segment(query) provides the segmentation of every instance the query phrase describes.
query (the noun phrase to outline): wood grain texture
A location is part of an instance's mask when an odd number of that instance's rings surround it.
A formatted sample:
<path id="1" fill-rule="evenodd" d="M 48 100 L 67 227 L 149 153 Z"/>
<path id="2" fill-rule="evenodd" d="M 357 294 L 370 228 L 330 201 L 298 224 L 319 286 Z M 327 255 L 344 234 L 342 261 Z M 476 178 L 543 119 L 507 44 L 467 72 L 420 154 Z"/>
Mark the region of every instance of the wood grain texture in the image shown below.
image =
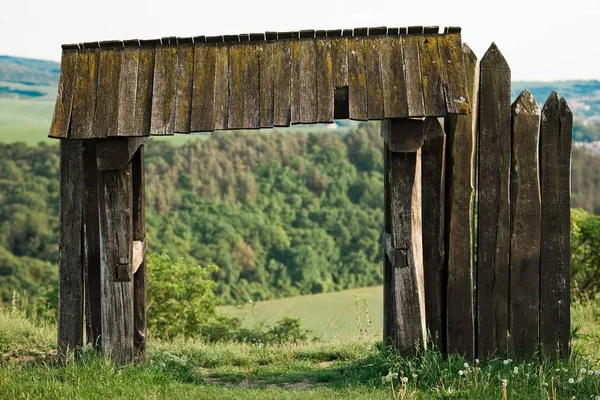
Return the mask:
<path id="1" fill-rule="evenodd" d="M 266 43 L 261 43 L 259 59 L 260 81 L 260 128 L 272 128 L 274 124 L 274 57 L 273 50 L 274 44 L 270 42 L 264 42 Z"/>
<path id="2" fill-rule="evenodd" d="M 79 140 L 60 139 L 60 195 L 59 218 L 59 244 L 58 313 L 58 353 L 60 357 L 65 357 L 68 352 L 83 344 L 83 330 L 84 304 L 82 259 L 83 251 L 82 243 L 83 215 L 83 205 L 79 198 L 72 194 L 83 193 L 84 186 L 83 165 L 83 142 Z"/>
<path id="3" fill-rule="evenodd" d="M 134 339 L 135 359 L 139 362 L 146 362 L 146 334 L 147 326 L 146 303 L 146 258 L 144 253 L 142 262 L 133 276 L 134 326 Z M 132 194 L 133 202 L 132 207 L 133 241 L 146 241 L 145 218 L 145 180 L 144 157 L 144 145 L 141 145 L 132 160 Z"/>
<path id="4" fill-rule="evenodd" d="M 382 138 L 392 152 L 414 152 L 418 150 L 423 146 L 424 140 L 424 121 L 416 119 L 411 119 L 398 118 L 394 119 L 384 119 L 381 123 L 382 126 L 381 131 Z"/>
<path id="5" fill-rule="evenodd" d="M 245 79 L 245 71 L 244 66 L 246 54 L 245 46 L 237 44 L 232 44 L 229 49 L 229 104 L 228 129 L 240 129 L 244 127 L 244 123 Z"/>
<path id="6" fill-rule="evenodd" d="M 132 188 L 131 181 L 132 169 L 130 163 L 124 169 L 104 171 L 99 173 L 99 203 L 102 309 L 101 321 L 102 325 L 102 348 L 110 358 L 118 364 L 124 364 L 132 361 L 134 353 L 133 285 L 131 275 L 128 282 L 117 282 L 116 265 L 130 263 L 132 258 Z"/>
<path id="7" fill-rule="evenodd" d="M 177 70 L 176 83 L 175 106 L 175 111 L 174 132 L 179 133 L 189 133 L 191 128 L 192 93 L 194 78 L 194 69 L 197 64 L 195 61 L 195 47 L 191 44 L 187 43 L 178 45 L 177 50 Z"/>
<path id="8" fill-rule="evenodd" d="M 333 122 L 334 118 L 334 84 L 333 61 L 331 41 L 321 38 L 317 38 L 315 43 L 316 47 L 316 61 L 317 107 L 317 121 L 322 123 Z"/>
<path id="9" fill-rule="evenodd" d="M 408 116 L 413 117 L 421 117 L 425 115 L 425 109 L 423 93 L 423 85 L 421 73 L 421 67 L 419 53 L 419 46 L 420 36 L 415 35 L 402 36 L 402 44 L 404 60 L 404 68 L 407 93 Z"/>
<path id="10" fill-rule="evenodd" d="M 121 61 L 122 49 L 115 48 L 113 49 L 101 49 L 99 55 L 99 60 L 96 110 L 94 119 L 93 138 L 104 138 L 112 136 L 117 136 L 117 132 L 119 115 L 119 102 L 118 98 L 121 66 Z"/>
<path id="11" fill-rule="evenodd" d="M 441 352 L 445 352 L 446 314 L 446 290 L 447 270 L 445 260 L 445 231 L 444 227 L 445 207 L 445 155 L 446 137 L 443 129 L 436 117 L 427 117 L 424 122 L 424 143 L 421 151 L 422 163 L 422 224 L 423 258 L 426 324 L 429 335 L 434 344 Z"/>
<path id="12" fill-rule="evenodd" d="M 444 93 L 447 113 L 452 114 L 466 114 L 470 111 L 464 66 L 464 61 L 461 50 L 462 49 L 460 32 L 455 33 L 448 33 L 438 38 L 438 47 L 440 54 L 440 58 L 442 65 L 442 74 L 444 82 Z"/>
<path id="13" fill-rule="evenodd" d="M 86 314 L 86 342 L 100 348 L 101 328 L 101 295 L 100 272 L 100 250 L 98 200 L 98 174 L 96 158 L 96 141 L 84 141 L 83 158 L 84 187 L 83 196 L 83 264 L 85 273 L 84 288 L 86 304 L 85 308 Z"/>
<path id="14" fill-rule="evenodd" d="M 482 358 L 494 354 L 500 357 L 505 356 L 508 348 L 509 310 L 508 298 L 509 294 L 510 216 L 509 199 L 511 138 L 510 69 L 504 58 L 496 46 L 492 44 L 482 59 L 480 67 L 479 141 L 478 220 L 477 266 L 478 332 L 478 357 Z"/>
<path id="15" fill-rule="evenodd" d="M 473 247 L 474 231 L 473 221 L 475 190 L 475 166 L 476 136 L 478 120 L 479 72 L 479 63 L 476 56 L 465 43 L 462 50 L 464 55 L 469 93 L 474 111 L 468 115 L 449 115 L 445 117 L 445 129 L 447 137 L 446 196 L 446 252 L 448 273 L 447 296 L 447 324 L 446 345 L 447 353 L 459 353 L 472 360 L 475 356 L 475 318 L 473 260 Z"/>
<path id="16" fill-rule="evenodd" d="M 174 130 L 175 110 L 177 75 L 177 53 L 175 45 L 165 44 L 156 46 L 153 83 L 152 108 L 150 131 L 151 135 L 168 135 L 173 134 Z"/>
<path id="17" fill-rule="evenodd" d="M 152 112 L 153 84 L 155 57 L 155 48 L 150 46 L 140 48 L 139 53 L 138 72 L 137 76 L 136 95 L 134 118 L 134 130 L 135 136 L 149 136 L 151 123 Z"/>
<path id="18" fill-rule="evenodd" d="M 63 50 L 61 58 L 61 70 L 55 107 L 49 133 L 49 137 L 58 138 L 67 138 L 71 121 L 71 115 L 73 103 L 74 88 L 77 71 L 77 66 L 78 50 Z"/>
<path id="19" fill-rule="evenodd" d="M 296 40 L 289 41 L 290 51 L 291 68 L 290 81 L 290 110 L 291 124 L 297 124 L 302 122 L 300 109 L 301 99 L 301 91 L 300 72 L 301 68 L 300 59 L 300 41 Z"/>
<path id="20" fill-rule="evenodd" d="M 214 130 L 215 124 L 214 110 L 215 102 L 216 45 L 197 44 L 194 49 L 193 76 L 191 99 L 190 131 L 196 132 L 209 131 Z"/>
<path id="21" fill-rule="evenodd" d="M 330 40 L 332 52 L 333 81 L 334 87 L 337 88 L 345 87 L 349 85 L 348 78 L 348 39 L 344 37 L 337 38 L 334 38 Z"/>
<path id="22" fill-rule="evenodd" d="M 259 63 L 260 45 L 251 43 L 245 47 L 246 58 L 245 65 L 244 90 L 245 90 L 244 101 L 244 128 L 249 129 L 260 129 L 260 68 Z"/>
<path id="23" fill-rule="evenodd" d="M 121 136 L 137 136 L 135 128 L 136 96 L 138 79 L 139 59 L 140 49 L 135 47 L 121 49 L 121 61 L 118 88 L 118 119 L 116 135 Z"/>
<path id="24" fill-rule="evenodd" d="M 228 129 L 229 97 L 229 49 L 227 45 L 222 44 L 216 46 L 215 53 L 215 74 L 214 97 L 214 121 L 215 119 L 214 129 Z"/>
<path id="25" fill-rule="evenodd" d="M 570 198 L 570 164 L 572 115 L 565 101 L 559 99 L 557 93 L 553 92 L 545 103 L 541 113 L 540 146 L 541 222 L 540 299 L 540 342 L 542 354 L 552 359 L 566 359 L 569 355 L 570 333 L 570 226 L 569 222 Z"/>
<path id="26" fill-rule="evenodd" d="M 318 108 L 317 85 L 317 66 L 316 45 L 314 39 L 300 40 L 299 59 L 299 82 L 300 118 L 300 122 L 305 123 L 314 123 L 318 122 Z"/>
<path id="27" fill-rule="evenodd" d="M 381 61 L 384 44 L 382 37 L 377 36 L 373 37 L 364 38 L 365 58 L 367 81 L 367 109 L 368 119 L 382 119 L 384 116 L 384 107 L 382 67 Z"/>
<path id="28" fill-rule="evenodd" d="M 533 355 L 538 349 L 539 339 L 540 244 L 541 226 L 540 186 L 538 166 L 539 131 L 540 127 L 540 111 L 530 91 L 523 91 L 512 105 L 512 138 L 511 185 L 510 189 L 511 199 L 510 292 L 510 344 L 511 352 L 515 358 L 522 358 Z"/>
<path id="29" fill-rule="evenodd" d="M 74 86 L 73 100 L 71 120 L 71 139 L 81 139 L 93 137 L 94 121 L 94 117 L 96 110 L 96 88 L 98 69 L 99 49 L 87 49 L 85 50 L 80 50 L 77 59 L 77 71 Z"/>
<path id="30" fill-rule="evenodd" d="M 290 41 L 279 41 L 274 44 L 274 126 L 279 126 L 286 127 L 290 125 L 291 120 L 291 49 L 289 45 Z"/>
<path id="31" fill-rule="evenodd" d="M 396 308 L 394 292 L 394 285 L 395 285 L 393 264 L 384 251 L 383 260 L 384 281 L 383 284 L 383 342 L 386 347 L 392 347 L 395 345 L 396 331 Z M 390 191 L 391 187 L 389 178 L 390 174 L 390 167 L 391 153 L 385 141 L 383 148 L 384 164 L 384 234 L 382 238 L 391 237 L 392 228 L 391 217 L 391 202 Z M 382 124 L 381 134 L 384 135 L 384 129 L 389 129 Z"/>
<path id="32" fill-rule="evenodd" d="M 109 138 L 95 142 L 96 166 L 99 171 L 122 169 L 130 162 L 140 145 L 149 139 L 146 137 L 120 137 L 116 138 Z"/>
<path id="33" fill-rule="evenodd" d="M 384 114 L 385 118 L 403 118 L 408 116 L 408 107 L 406 81 L 404 73 L 404 64 L 402 44 L 402 39 L 397 36 L 390 36 L 382 39 L 384 45 L 381 52 L 382 87 L 384 107 Z"/>
<path id="34" fill-rule="evenodd" d="M 425 115 L 430 116 L 444 116 L 446 113 L 443 79 L 441 70 L 442 66 L 438 48 L 438 35 L 435 34 L 421 36 L 419 43 L 419 54 L 421 70 L 421 77 L 423 84 L 423 90 L 425 111 Z M 465 79 L 460 76 L 455 79 Z M 461 58 L 462 54 L 459 54 L 457 58 Z M 462 53 L 462 48 L 457 49 Z"/>
<path id="35" fill-rule="evenodd" d="M 367 90 L 366 69 L 365 60 L 364 43 L 361 37 L 348 38 L 348 65 L 349 99 L 349 118 L 355 120 L 368 120 Z"/>

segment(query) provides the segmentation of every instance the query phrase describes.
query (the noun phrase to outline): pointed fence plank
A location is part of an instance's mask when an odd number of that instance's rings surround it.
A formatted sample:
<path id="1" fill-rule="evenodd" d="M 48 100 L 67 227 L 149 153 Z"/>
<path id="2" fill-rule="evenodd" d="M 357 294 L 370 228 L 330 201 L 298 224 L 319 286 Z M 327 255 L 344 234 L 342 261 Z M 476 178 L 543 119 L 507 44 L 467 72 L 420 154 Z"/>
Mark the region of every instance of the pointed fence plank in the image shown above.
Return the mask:
<path id="1" fill-rule="evenodd" d="M 421 76 L 423 84 L 424 103 L 425 109 L 425 115 L 432 116 L 444 116 L 446 112 L 441 67 L 441 61 L 439 56 L 438 43 L 438 34 L 422 36 L 419 42 L 419 54 L 421 70 Z M 459 79 L 457 76 L 452 79 Z"/>
<path id="2" fill-rule="evenodd" d="M 405 76 L 407 91 L 408 116 L 413 117 L 420 117 L 425 115 L 425 108 L 423 94 L 423 85 L 421 73 L 421 67 L 419 55 L 419 36 L 412 35 L 402 36 L 402 42 L 405 71 Z"/>
<path id="3" fill-rule="evenodd" d="M 465 355 L 467 359 L 475 359 L 475 321 L 473 263 L 473 241 L 474 237 L 473 220 L 475 189 L 475 157 L 479 87 L 479 64 L 476 56 L 467 45 L 463 43 L 463 49 L 469 93 L 474 111 L 468 115 L 448 115 L 445 119 L 445 128 L 447 139 L 446 218 L 446 253 L 448 267 L 446 341 L 446 350 L 448 354 L 457 353 Z"/>
<path id="4" fill-rule="evenodd" d="M 445 329 L 446 281 L 447 273 L 445 261 L 445 240 L 444 225 L 445 193 L 445 150 L 446 140 L 443 128 L 436 117 L 427 117 L 424 123 L 424 143 L 422 149 L 422 241 L 426 244 L 423 248 L 423 260 L 426 316 L 427 328 L 433 342 L 440 351 L 444 352 Z"/>
<path id="5" fill-rule="evenodd" d="M 274 44 L 271 42 L 267 42 L 261 44 L 261 48 L 259 60 L 260 78 L 260 128 L 272 128 L 274 124 L 274 59 L 273 50 Z"/>
<path id="6" fill-rule="evenodd" d="M 155 58 L 155 54 L 156 50 L 154 45 L 147 44 L 141 47 L 139 51 L 139 56 L 137 80 L 135 109 L 134 116 L 134 136 L 149 136 L 151 123 L 153 90 L 153 82 Z"/>
<path id="7" fill-rule="evenodd" d="M 317 85 L 317 122 L 333 122 L 334 118 L 334 80 L 333 67 L 332 48 L 331 41 L 321 38 L 316 38 L 316 63 Z"/>
<path id="8" fill-rule="evenodd" d="M 509 198 L 511 138 L 510 69 L 496 45 L 492 45 L 481 60 L 480 77 L 479 131 L 479 142 L 478 227 L 477 259 L 478 293 L 478 357 L 482 358 L 492 355 L 505 356 L 508 348 L 509 310 L 508 298 L 509 294 L 510 216 Z"/>
<path id="9" fill-rule="evenodd" d="M 300 122 L 305 123 L 314 123 L 318 122 L 318 108 L 317 85 L 317 68 L 316 45 L 314 39 L 306 39 L 300 41 L 299 56 L 299 78 Z"/>
<path id="10" fill-rule="evenodd" d="M 540 245 L 541 223 L 540 188 L 538 165 L 539 131 L 540 125 L 540 111 L 530 91 L 523 91 L 512 105 L 512 125 L 511 200 L 510 292 L 510 325 L 511 353 L 516 357 L 521 358 L 532 355 L 538 350 L 539 332 Z"/>
<path id="11" fill-rule="evenodd" d="M 83 142 L 79 140 L 61 139 L 60 144 L 60 196 L 59 219 L 60 232 L 59 239 L 59 277 L 58 284 L 59 288 L 58 315 L 58 355 L 63 357 L 83 344 L 83 328 L 84 304 L 82 258 L 83 251 L 82 244 L 83 214 L 82 203 L 78 197 L 73 194 L 83 193 L 84 184 L 83 169 Z"/>
<path id="12" fill-rule="evenodd" d="M 177 58 L 176 47 L 163 38 L 163 44 L 156 47 L 153 84 L 152 111 L 150 133 L 153 135 L 168 135 L 173 134 L 174 130 L 175 111 L 177 72 Z"/>
<path id="13" fill-rule="evenodd" d="M 390 36 L 382 39 L 386 45 L 382 50 L 381 58 L 382 82 L 384 109 L 384 114 L 385 118 L 404 118 L 408 116 L 408 109 L 406 80 L 404 72 L 404 61 L 402 45 L 402 39 L 398 36 Z"/>
<path id="14" fill-rule="evenodd" d="M 366 67 L 365 62 L 364 42 L 361 37 L 348 38 L 348 70 L 349 92 L 349 118 L 355 120 L 368 120 L 367 94 Z"/>
<path id="15" fill-rule="evenodd" d="M 570 226 L 569 222 L 570 202 L 570 163 L 572 115 L 564 100 L 559 100 L 557 93 L 553 92 L 546 102 L 542 110 L 540 138 L 540 155 L 541 211 L 542 218 L 541 227 L 541 250 L 540 281 L 543 283 L 540 288 L 540 339 L 541 349 L 544 355 L 553 359 L 568 358 L 570 337 L 570 303 L 569 299 L 570 289 Z"/>
<path id="16" fill-rule="evenodd" d="M 365 60 L 367 75 L 367 95 L 368 119 L 382 119 L 384 116 L 384 101 L 383 94 L 382 71 L 381 61 L 383 48 L 383 41 L 382 37 L 377 36 L 375 37 L 368 37 L 364 39 L 365 53 Z"/>
<path id="17" fill-rule="evenodd" d="M 274 43 L 274 53 L 274 126 L 281 126 L 286 127 L 290 125 L 291 121 L 291 50 L 289 41 L 282 41 Z"/>
<path id="18" fill-rule="evenodd" d="M 215 73 L 214 96 L 214 129 L 228 129 L 229 88 L 229 47 L 223 44 L 216 45 L 215 54 Z"/>
<path id="19" fill-rule="evenodd" d="M 260 77 L 259 56 L 260 52 L 259 45 L 252 42 L 245 46 L 245 58 L 244 95 L 244 128 L 249 129 L 260 129 Z"/>
<path id="20" fill-rule="evenodd" d="M 194 64 L 192 88 L 191 99 L 191 116 L 190 131 L 195 132 L 210 131 L 214 130 L 215 122 L 214 114 L 215 94 L 216 46 L 213 44 L 207 44 L 201 43 L 194 46 Z"/>
<path id="21" fill-rule="evenodd" d="M 138 78 L 139 56 L 140 51 L 138 47 L 127 47 L 122 50 L 120 73 L 118 99 L 118 121 L 116 134 L 119 136 L 136 136 L 134 120 L 135 120 L 136 100 L 136 95 Z"/>
<path id="22" fill-rule="evenodd" d="M 438 45 L 442 67 L 442 74 L 444 81 L 444 93 L 447 113 L 452 114 L 466 114 L 470 111 L 467 86 L 464 74 L 464 61 L 461 50 L 461 37 L 460 32 L 453 33 L 449 32 L 439 38 Z"/>
<path id="23" fill-rule="evenodd" d="M 194 44 L 190 43 L 180 43 L 177 48 L 177 71 L 176 84 L 175 107 L 175 111 L 174 132 L 179 133 L 189 133 L 191 126 L 192 93 L 195 62 Z"/>
<path id="24" fill-rule="evenodd" d="M 71 115 L 73 103 L 74 86 L 77 69 L 78 50 L 63 50 L 61 58 L 61 72 L 60 76 L 56 102 L 49 134 L 50 137 L 59 138 L 67 138 L 71 119 Z"/>
<path id="25" fill-rule="evenodd" d="M 102 349 L 118 364 L 124 364 L 133 361 L 134 347 L 133 286 L 131 273 L 132 249 L 132 187 L 131 182 L 132 170 L 130 162 L 125 168 L 114 170 L 100 171 L 99 176 L 99 207 L 102 310 L 101 320 L 102 324 Z"/>
<path id="26" fill-rule="evenodd" d="M 94 121 L 94 117 L 96 109 L 96 88 L 98 69 L 98 62 L 99 58 L 98 49 L 88 49 L 84 50 L 80 50 L 77 59 L 77 71 L 74 86 L 73 100 L 71 122 L 71 139 L 81 139 L 93 137 Z"/>

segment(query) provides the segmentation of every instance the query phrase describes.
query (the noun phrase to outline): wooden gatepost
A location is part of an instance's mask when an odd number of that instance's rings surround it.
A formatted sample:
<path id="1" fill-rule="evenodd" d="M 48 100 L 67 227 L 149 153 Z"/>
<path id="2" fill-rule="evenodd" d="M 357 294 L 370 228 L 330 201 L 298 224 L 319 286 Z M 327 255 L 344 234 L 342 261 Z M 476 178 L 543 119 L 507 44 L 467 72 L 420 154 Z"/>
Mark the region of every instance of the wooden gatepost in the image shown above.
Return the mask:
<path id="1" fill-rule="evenodd" d="M 460 28 L 416 27 L 404 28 L 359 28 L 352 30 L 313 31 L 81 43 L 63 46 L 59 91 L 49 137 L 61 139 L 61 173 L 58 348 L 61 355 L 87 342 L 97 346 L 119 363 L 145 360 L 146 330 L 144 176 L 144 142 L 150 136 L 229 129 L 255 129 L 328 122 L 335 119 L 382 120 L 381 133 L 384 143 L 384 327 L 384 343 L 407 355 L 433 344 L 444 354 L 459 353 L 469 358 L 509 354 L 519 357 L 540 350 L 553 357 L 567 357 L 569 342 L 569 176 L 571 116 L 565 101 L 553 94 L 540 113 L 530 93 L 523 93 L 511 107 L 510 102 L 510 68 L 494 44 L 480 62 L 461 40 Z"/>

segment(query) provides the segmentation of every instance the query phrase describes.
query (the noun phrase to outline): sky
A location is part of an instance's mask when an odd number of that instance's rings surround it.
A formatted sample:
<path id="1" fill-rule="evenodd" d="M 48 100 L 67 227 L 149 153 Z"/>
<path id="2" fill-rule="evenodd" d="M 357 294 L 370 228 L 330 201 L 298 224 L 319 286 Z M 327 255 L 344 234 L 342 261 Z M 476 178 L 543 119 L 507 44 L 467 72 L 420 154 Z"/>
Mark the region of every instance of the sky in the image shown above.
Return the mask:
<path id="1" fill-rule="evenodd" d="M 449 0 L 362 0 L 329 1 L 325 0 L 278 1 L 256 0 L 226 0 L 183 2 L 174 0 L 150 1 L 105 0 L 94 2 L 83 0 L 3 0 L 0 10 L 0 54 L 59 61 L 61 53 L 60 44 L 68 43 L 120 39 L 232 34 L 271 31 L 289 31 L 307 29 L 333 29 L 384 26 L 394 27 L 419 25 L 430 26 L 462 26 L 462 37 L 480 59 L 491 43 L 496 43 L 511 67 L 513 80 L 545 80 L 600 79 L 600 0 L 506 0 L 502 1 L 470 0 L 453 1 Z"/>

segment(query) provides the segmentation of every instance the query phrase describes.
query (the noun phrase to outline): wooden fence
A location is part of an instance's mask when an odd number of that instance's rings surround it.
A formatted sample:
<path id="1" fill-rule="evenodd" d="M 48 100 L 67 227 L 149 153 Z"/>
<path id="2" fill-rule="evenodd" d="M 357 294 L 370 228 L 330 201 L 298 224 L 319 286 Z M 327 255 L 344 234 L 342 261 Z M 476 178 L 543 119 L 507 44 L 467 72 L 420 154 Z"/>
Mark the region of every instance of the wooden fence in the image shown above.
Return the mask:
<path id="1" fill-rule="evenodd" d="M 64 46 L 58 96 L 50 136 L 61 139 L 61 173 L 58 350 L 62 354 L 86 341 L 97 344 L 119 363 L 145 359 L 146 327 L 145 238 L 143 144 L 148 136 L 205 130 L 286 126 L 296 123 L 328 122 L 335 118 L 380 119 L 385 154 L 384 309 L 384 340 L 408 355 L 432 343 L 445 354 L 462 353 L 469 358 L 495 356 L 523 357 L 539 351 L 555 359 L 569 356 L 569 254 L 570 158 L 572 115 L 565 101 L 553 93 L 540 111 L 530 92 L 523 92 L 510 107 L 510 68 L 494 44 L 479 63 L 472 51 L 461 42 L 460 29 L 411 27 L 276 33 L 136 41 L 88 43 Z"/>

